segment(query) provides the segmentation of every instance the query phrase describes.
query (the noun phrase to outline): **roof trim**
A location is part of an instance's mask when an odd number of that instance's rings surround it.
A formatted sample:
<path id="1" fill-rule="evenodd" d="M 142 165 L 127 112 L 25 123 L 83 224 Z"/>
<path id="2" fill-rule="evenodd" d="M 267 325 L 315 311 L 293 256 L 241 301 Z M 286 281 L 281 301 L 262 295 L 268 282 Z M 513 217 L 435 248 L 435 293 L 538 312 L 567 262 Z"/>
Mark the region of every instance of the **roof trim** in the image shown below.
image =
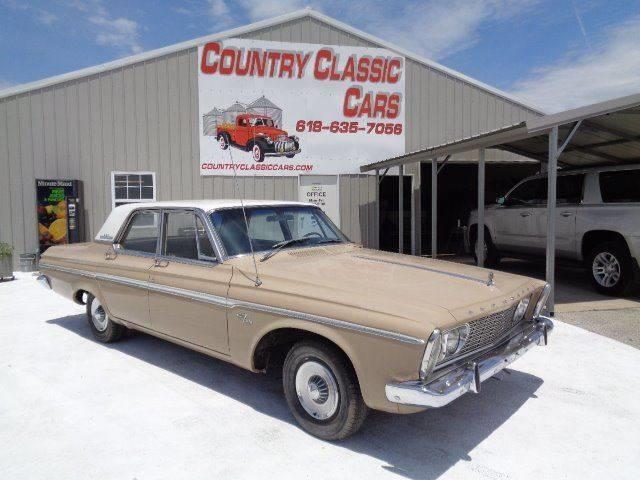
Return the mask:
<path id="1" fill-rule="evenodd" d="M 538 132 L 543 130 L 547 130 L 553 127 L 575 122 L 579 120 L 592 118 L 630 108 L 640 106 L 640 94 L 634 94 L 626 96 L 612 99 L 572 109 L 527 120 L 527 126 L 530 132 Z"/>
<path id="2" fill-rule="evenodd" d="M 430 160 L 445 155 L 452 155 L 466 152 L 482 148 L 488 148 L 499 143 L 518 140 L 538 135 L 529 133 L 525 121 L 517 124 L 486 132 L 478 135 L 416 151 L 381 161 L 361 166 L 359 171 L 364 172 L 389 168 L 404 164 Z"/>
<path id="3" fill-rule="evenodd" d="M 353 35 L 399 54 L 405 57 L 457 79 L 489 92 L 503 99 L 538 113 L 544 113 L 541 109 L 525 102 L 507 93 L 426 58 L 339 21 L 310 8 L 306 8 L 293 12 L 232 29 L 208 35 L 165 47 L 118 59 L 113 61 L 28 83 L 17 85 L 0 91 L 0 99 L 43 88 L 80 78 L 94 75 L 195 47 L 203 43 L 242 35 L 273 26 L 306 17 L 310 17 Z"/>

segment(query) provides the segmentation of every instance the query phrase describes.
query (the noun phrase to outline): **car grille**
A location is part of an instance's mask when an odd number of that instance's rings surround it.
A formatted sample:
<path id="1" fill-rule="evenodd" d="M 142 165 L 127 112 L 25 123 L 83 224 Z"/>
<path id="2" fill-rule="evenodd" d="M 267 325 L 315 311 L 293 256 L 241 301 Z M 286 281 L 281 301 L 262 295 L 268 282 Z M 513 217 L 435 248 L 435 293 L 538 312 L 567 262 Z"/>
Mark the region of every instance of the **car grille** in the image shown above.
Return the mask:
<path id="1" fill-rule="evenodd" d="M 275 151 L 279 153 L 287 152 L 296 150 L 295 149 L 295 145 L 293 141 L 276 141 L 274 147 Z"/>
<path id="2" fill-rule="evenodd" d="M 517 304 L 515 304 L 508 309 L 477 319 L 469 323 L 470 330 L 468 340 L 457 356 L 461 356 L 487 346 L 493 343 L 514 326 L 513 318 Z"/>

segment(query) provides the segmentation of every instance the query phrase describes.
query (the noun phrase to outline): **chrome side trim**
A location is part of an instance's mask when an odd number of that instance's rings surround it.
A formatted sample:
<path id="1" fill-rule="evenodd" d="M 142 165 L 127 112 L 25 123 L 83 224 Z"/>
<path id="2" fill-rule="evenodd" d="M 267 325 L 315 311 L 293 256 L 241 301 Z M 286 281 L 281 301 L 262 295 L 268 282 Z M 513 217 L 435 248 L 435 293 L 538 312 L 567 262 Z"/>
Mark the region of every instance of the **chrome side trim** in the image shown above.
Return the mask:
<path id="1" fill-rule="evenodd" d="M 449 276 L 454 278 L 458 278 L 472 281 L 488 285 L 488 280 L 461 274 L 460 274 L 423 266 L 408 264 L 403 262 L 399 262 L 391 260 L 374 258 L 362 255 L 351 255 L 355 258 L 381 263 L 385 263 L 402 266 L 410 268 L 418 269 Z"/>
<path id="2" fill-rule="evenodd" d="M 156 292 L 189 299 L 211 304 L 222 307 L 226 307 L 228 304 L 226 298 L 210 294 L 167 286 L 153 283 L 149 283 L 149 290 Z"/>
<path id="3" fill-rule="evenodd" d="M 241 307 L 273 314 L 321 324 L 372 335 L 390 339 L 405 343 L 416 345 L 422 345 L 426 342 L 421 339 L 398 333 L 352 323 L 327 317 L 275 307 L 237 300 L 229 299 L 228 304 L 229 308 Z"/>
<path id="4" fill-rule="evenodd" d="M 170 287 L 163 285 L 106 274 L 97 273 L 44 263 L 40 263 L 40 267 L 47 269 L 78 275 L 88 278 L 112 282 L 134 287 L 190 299 L 224 307 L 235 308 L 240 307 L 310 322 L 376 336 L 414 345 L 422 345 L 426 342 L 419 338 L 385 330 L 312 314 L 239 300 L 229 299 L 222 297 L 195 291 Z"/>

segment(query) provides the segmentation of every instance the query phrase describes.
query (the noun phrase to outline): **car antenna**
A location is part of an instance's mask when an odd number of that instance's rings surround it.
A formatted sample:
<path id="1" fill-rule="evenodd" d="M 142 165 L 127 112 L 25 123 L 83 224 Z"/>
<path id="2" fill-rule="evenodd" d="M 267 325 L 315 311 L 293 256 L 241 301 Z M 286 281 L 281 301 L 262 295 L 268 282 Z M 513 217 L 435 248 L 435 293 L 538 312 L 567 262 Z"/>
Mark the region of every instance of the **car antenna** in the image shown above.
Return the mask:
<path id="1" fill-rule="evenodd" d="M 255 273 L 255 278 L 254 282 L 256 286 L 260 286 L 262 282 L 259 277 L 258 269 L 256 260 L 251 238 L 249 232 L 249 226 L 242 196 L 240 196 L 240 201 L 248 239 L 249 244 L 253 261 Z M 238 192 L 237 173 L 235 165 L 233 158 L 231 145 L 228 149 L 233 171 L 234 183 L 234 192 L 237 197 Z"/>

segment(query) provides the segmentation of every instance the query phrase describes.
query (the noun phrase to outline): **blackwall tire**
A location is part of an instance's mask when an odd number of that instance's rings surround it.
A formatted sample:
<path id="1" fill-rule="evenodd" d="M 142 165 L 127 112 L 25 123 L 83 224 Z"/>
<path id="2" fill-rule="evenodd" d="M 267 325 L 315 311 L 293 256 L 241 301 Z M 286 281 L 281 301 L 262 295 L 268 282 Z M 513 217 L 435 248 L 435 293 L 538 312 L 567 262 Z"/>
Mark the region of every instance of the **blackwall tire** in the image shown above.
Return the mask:
<path id="1" fill-rule="evenodd" d="M 493 268 L 498 266 L 500 262 L 500 256 L 498 251 L 492 241 L 490 234 L 487 233 L 485 236 L 485 255 L 484 268 Z M 476 250 L 477 240 L 477 233 L 472 241 L 473 255 L 475 264 L 478 265 L 477 248 Z"/>
<path id="2" fill-rule="evenodd" d="M 283 383 L 286 400 L 296 420 L 302 428 L 310 434 L 325 440 L 341 440 L 355 433 L 362 425 L 366 417 L 368 410 L 362 398 L 358 382 L 349 362 L 342 353 L 332 346 L 320 342 L 304 341 L 294 345 L 288 353 L 283 366 Z"/>
<path id="3" fill-rule="evenodd" d="M 613 241 L 611 242 L 603 242 L 591 250 L 587 260 L 587 270 L 592 284 L 596 290 L 603 294 L 615 296 L 623 296 L 629 293 L 633 285 L 633 263 L 627 248 L 620 242 Z"/>
<path id="4" fill-rule="evenodd" d="M 87 296 L 86 309 L 87 319 L 92 332 L 95 338 L 101 342 L 106 343 L 114 342 L 122 338 L 126 331 L 126 327 L 113 322 L 108 316 L 97 298 L 89 293 Z"/>

